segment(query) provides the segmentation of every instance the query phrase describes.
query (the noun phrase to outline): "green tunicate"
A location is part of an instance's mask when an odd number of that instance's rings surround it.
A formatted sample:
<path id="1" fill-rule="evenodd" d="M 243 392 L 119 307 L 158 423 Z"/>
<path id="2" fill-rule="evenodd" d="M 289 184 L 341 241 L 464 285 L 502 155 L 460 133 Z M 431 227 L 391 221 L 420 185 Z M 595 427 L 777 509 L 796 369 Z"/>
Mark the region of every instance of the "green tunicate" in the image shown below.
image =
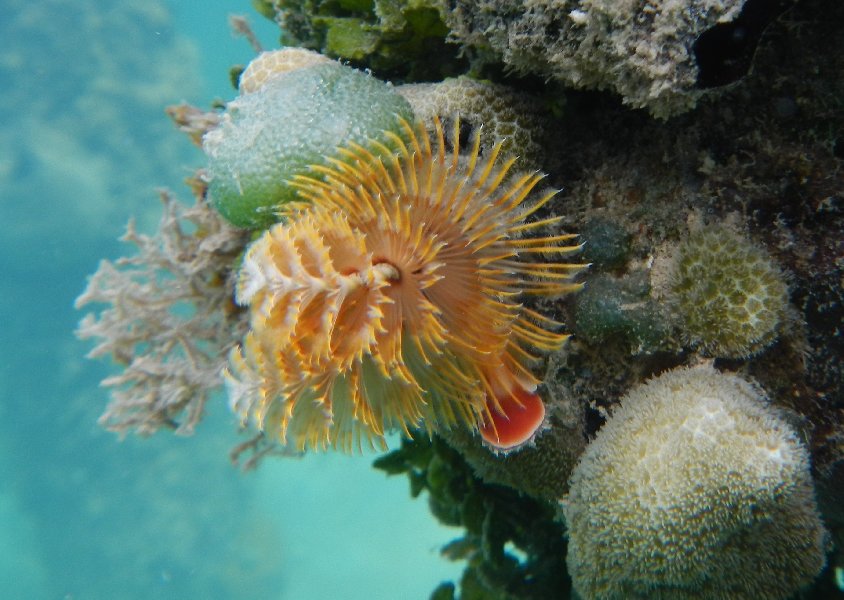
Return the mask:
<path id="1" fill-rule="evenodd" d="M 296 192 L 288 183 L 294 176 L 311 172 L 310 165 L 325 163 L 327 157 L 334 155 L 338 147 L 353 142 L 364 144 L 370 139 L 381 138 L 386 130 L 396 130 L 399 116 L 410 121 L 413 115 L 408 103 L 387 84 L 365 73 L 337 63 L 327 63 L 286 73 L 271 79 L 257 91 L 241 96 L 229 104 L 220 125 L 205 136 L 202 147 L 208 156 L 209 196 L 214 206 L 225 218 L 238 227 L 257 229 L 266 228 L 278 220 L 277 207 L 295 198 Z"/>
<path id="2" fill-rule="evenodd" d="M 585 243 L 583 251 L 583 258 L 598 270 L 614 269 L 622 266 L 627 262 L 631 247 L 631 236 L 621 225 L 608 219 L 599 217 L 592 219 L 586 223 L 580 234 L 582 239 Z"/>
<path id="3" fill-rule="evenodd" d="M 639 352 L 655 352 L 669 335 L 669 322 L 658 304 L 649 297 L 650 289 L 643 272 L 636 272 L 623 278 L 617 278 L 606 275 L 599 275 L 588 280 L 584 289 L 576 296 L 574 330 L 576 334 L 591 343 L 603 343 L 613 341 L 620 341 L 637 347 Z"/>

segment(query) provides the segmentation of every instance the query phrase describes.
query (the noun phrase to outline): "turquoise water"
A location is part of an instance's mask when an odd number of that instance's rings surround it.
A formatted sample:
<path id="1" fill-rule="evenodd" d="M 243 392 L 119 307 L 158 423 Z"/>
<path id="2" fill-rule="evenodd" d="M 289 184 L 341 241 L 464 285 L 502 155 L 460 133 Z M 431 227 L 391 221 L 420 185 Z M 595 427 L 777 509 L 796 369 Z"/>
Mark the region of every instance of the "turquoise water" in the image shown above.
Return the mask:
<path id="1" fill-rule="evenodd" d="M 214 97 L 230 99 L 227 66 L 250 59 L 249 44 L 230 35 L 226 21 L 229 10 L 250 13 L 249 2 L 45 0 L 0 0 L 0 71 L 2 120 L 0 124 L 0 287 L 0 598 L 171 598 L 366 599 L 425 598 L 439 580 L 456 577 L 457 568 L 440 558 L 437 548 L 457 534 L 434 523 L 423 500 L 410 500 L 405 478 L 389 479 L 370 467 L 373 456 L 312 455 L 299 459 L 269 459 L 257 472 L 243 473 L 230 466 L 227 451 L 239 441 L 223 398 L 216 398 L 196 436 L 180 438 L 165 432 L 144 440 L 130 435 L 123 441 L 96 425 L 108 395 L 97 383 L 112 370 L 108 364 L 82 358 L 91 345 L 74 339 L 73 331 L 81 316 L 72 305 L 101 257 L 116 258 L 130 249 L 116 240 L 132 214 L 147 231 L 157 222 L 160 208 L 155 188 L 166 185 L 187 202 L 190 194 L 181 182 L 203 158 L 167 121 L 162 107 L 183 100 L 205 105 Z M 275 28 L 250 15 L 264 44 L 274 44 Z"/>

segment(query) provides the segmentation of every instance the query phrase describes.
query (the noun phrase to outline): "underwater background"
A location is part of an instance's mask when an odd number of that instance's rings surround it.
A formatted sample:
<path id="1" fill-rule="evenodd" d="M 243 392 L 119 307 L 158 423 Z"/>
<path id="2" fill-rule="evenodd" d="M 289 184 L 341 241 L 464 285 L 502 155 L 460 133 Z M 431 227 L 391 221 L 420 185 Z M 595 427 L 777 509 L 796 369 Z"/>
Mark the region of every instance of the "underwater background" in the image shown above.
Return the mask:
<path id="1" fill-rule="evenodd" d="M 640 599 L 827 600 L 844 596 L 844 54 L 844 4 L 835 0 L 244 0 L 210 4 L 188 1 L 0 0 L 0 195 L 3 333 L 0 339 L 0 598 L 222 598 L 502 600 Z M 313 405 L 300 401 L 340 371 L 313 361 L 314 310 L 333 320 L 332 339 L 361 297 L 298 306 L 303 295 L 282 299 L 302 325 L 283 338 L 255 295 L 304 259 L 340 221 L 372 227 L 336 237 L 336 249 L 400 232 L 401 244 L 428 240 L 401 258 L 372 253 L 350 273 L 323 254 L 321 283 L 356 279 L 366 268 L 375 281 L 400 289 L 407 257 L 425 262 L 417 304 L 440 312 L 418 329 L 398 319 L 366 349 L 376 364 L 405 364 L 427 395 L 381 394 L 358 369 L 319 415 L 327 441 L 346 445 L 349 431 L 379 434 L 365 415 L 382 401 L 401 406 L 384 424 L 424 425 L 432 434 L 391 442 L 384 456 L 313 452 L 302 458 L 259 458 L 276 449 L 271 432 L 314 437 Z M 338 132 L 345 114 L 353 136 L 396 111 L 419 118 L 417 141 L 446 123 L 446 134 L 411 151 L 383 146 L 328 185 L 301 183 L 313 203 L 278 230 L 303 244 L 272 266 L 262 260 L 279 249 L 266 235 L 239 259 L 250 235 L 269 225 L 280 200 L 260 184 L 286 181 L 286 150 L 303 155 L 314 132 L 331 131 L 317 160 L 335 156 Z M 341 216 L 320 194 L 363 178 L 393 191 L 411 181 L 406 226 L 396 208 L 406 192 L 377 193 L 376 219 L 343 194 Z M 241 433 L 221 394 L 203 395 L 219 384 L 224 352 L 240 340 L 245 351 L 229 355 L 229 401 L 264 432 Z M 450 353 L 431 370 L 390 341 L 410 332 L 421 348 Z M 453 401 L 464 399 L 480 409 L 465 427 L 444 427 Z M 457 248 L 491 253 L 456 276 Z M 484 410 L 498 395 L 496 381 L 529 399 Z M 508 260 L 534 253 L 574 254 L 573 263 Z M 325 62 L 325 55 L 349 64 L 313 64 L 279 75 L 288 57 Z M 294 419 L 262 419 L 262 409 L 281 398 Z M 427 210 L 462 236 L 440 242 Z M 276 382 L 305 375 L 296 395 L 277 394 Z M 420 196 L 417 184 L 451 171 Z M 343 366 L 345 338 L 328 357 Z M 332 82 L 367 81 L 366 88 L 335 86 Z M 502 306 L 515 316 L 498 328 Z M 472 190 L 451 204 L 449 190 Z M 450 145 L 455 162 L 439 168 Z M 384 174 L 384 149 L 396 168 Z M 503 302 L 519 289 L 519 305 Z"/>
<path id="2" fill-rule="evenodd" d="M 76 340 L 73 333 L 82 314 L 72 306 L 101 257 L 115 259 L 129 248 L 117 240 L 133 215 L 142 231 L 152 231 L 162 212 L 156 188 L 167 187 L 188 204 L 191 196 L 183 181 L 203 160 L 200 151 L 174 130 L 163 110 L 169 104 L 233 98 L 227 68 L 252 58 L 248 43 L 231 35 L 226 18 L 231 11 L 250 13 L 249 2 L 48 0 L 40 2 L 3 0 L 0 25 L 0 110 L 0 220 L 3 224 L 0 281 L 0 598 L 236 598 L 355 599 L 424 598 L 439 580 L 455 578 L 461 568 L 440 558 L 439 548 L 456 534 L 435 522 L 423 500 L 410 501 L 406 478 L 390 478 L 370 466 L 375 455 L 348 456 L 338 453 L 265 461 L 260 470 L 244 473 L 229 463 L 228 452 L 237 442 L 236 421 L 220 396 L 210 403 L 204 426 L 191 438 L 162 433 L 145 440 L 131 435 L 122 441 L 96 424 L 109 395 L 97 384 L 112 371 L 108 362 L 84 360 L 91 344 Z M 248 16 L 259 38 L 271 48 L 278 30 L 253 13 Z"/>

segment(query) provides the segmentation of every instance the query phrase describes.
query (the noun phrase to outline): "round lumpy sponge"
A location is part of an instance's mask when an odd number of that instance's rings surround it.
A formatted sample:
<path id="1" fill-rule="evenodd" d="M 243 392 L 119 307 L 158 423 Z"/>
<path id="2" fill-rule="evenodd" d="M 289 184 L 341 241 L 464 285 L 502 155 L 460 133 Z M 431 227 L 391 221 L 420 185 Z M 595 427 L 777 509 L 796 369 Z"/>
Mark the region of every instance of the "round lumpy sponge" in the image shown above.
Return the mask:
<path id="1" fill-rule="evenodd" d="M 267 81 L 279 75 L 295 70 L 332 62 L 330 58 L 317 52 L 302 48 L 289 47 L 270 51 L 263 52 L 253 59 L 240 76 L 238 88 L 241 94 L 246 94 L 254 92 L 261 88 Z"/>
<path id="2" fill-rule="evenodd" d="M 767 404 L 760 390 L 737 376 L 722 374 L 709 366 L 676 369 L 631 390 L 586 449 L 572 475 L 569 495 L 561 502 L 569 533 L 567 564 L 577 593 L 584 599 L 659 599 L 752 600 L 785 599 L 813 580 L 825 564 L 826 533 L 818 513 L 807 452 L 790 426 Z"/>
<path id="3" fill-rule="evenodd" d="M 785 318 L 788 300 L 788 290 L 782 273 L 765 251 L 740 234 L 725 226 L 710 226 L 691 235 L 679 248 L 671 284 L 672 303 L 678 314 L 683 331 L 688 340 L 708 356 L 731 358 L 745 357 L 761 351 L 775 340 L 779 326 Z"/>
<path id="4" fill-rule="evenodd" d="M 288 183 L 295 175 L 309 172 L 311 165 L 322 164 L 341 146 L 353 142 L 364 144 L 369 140 L 381 138 L 385 130 L 397 130 L 399 117 L 409 120 L 413 118 L 409 104 L 387 84 L 367 74 L 336 62 L 332 62 L 291 70 L 265 79 L 259 87 L 229 103 L 218 127 L 208 132 L 203 139 L 203 149 L 208 157 L 209 197 L 219 212 L 235 226 L 262 230 L 277 221 L 277 206 L 295 199 L 296 195 Z"/>

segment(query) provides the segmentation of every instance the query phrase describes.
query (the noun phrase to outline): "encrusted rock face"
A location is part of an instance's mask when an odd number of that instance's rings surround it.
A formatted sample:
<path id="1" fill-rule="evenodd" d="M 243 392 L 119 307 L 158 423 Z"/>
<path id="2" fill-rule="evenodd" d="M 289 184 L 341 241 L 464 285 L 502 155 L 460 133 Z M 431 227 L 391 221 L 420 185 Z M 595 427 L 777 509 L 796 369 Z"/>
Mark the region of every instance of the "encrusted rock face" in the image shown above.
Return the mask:
<path id="1" fill-rule="evenodd" d="M 447 6 L 443 0 L 303 0 L 254 0 L 253 5 L 263 14 L 281 27 L 281 41 L 283 45 L 310 48 L 332 57 L 346 60 L 356 67 L 370 69 L 382 77 L 415 81 L 429 81 L 464 72 L 466 65 L 465 60 L 458 56 L 458 47 L 445 41 L 448 30 L 443 21 Z"/>
<path id="2" fill-rule="evenodd" d="M 819 516 L 809 466 L 809 454 L 792 428 L 770 407 L 759 389 L 739 377 L 721 373 L 710 367 L 676 369 L 631 390 L 586 450 L 572 476 L 570 493 L 562 503 L 569 534 L 568 565 L 576 590 L 583 599 L 784 599 L 811 582 L 825 565 L 826 533 Z"/>
<path id="3" fill-rule="evenodd" d="M 700 87 L 700 65 L 695 53 L 695 44 L 702 34 L 718 25 L 731 23 L 740 18 L 745 0 L 630 1 L 606 0 L 542 0 L 521 3 L 510 0 L 453 0 L 447 19 L 452 37 L 469 49 L 491 50 L 508 66 L 520 73 L 550 77 L 576 87 L 615 90 L 628 105 L 646 108 L 655 116 L 663 118 L 691 109 L 704 92 Z M 748 25 L 741 30 L 751 35 L 764 25 L 763 21 L 755 28 Z M 751 56 L 754 39 L 749 41 Z M 709 66 L 719 59 L 708 59 Z M 748 53 L 743 47 L 735 52 Z"/>

